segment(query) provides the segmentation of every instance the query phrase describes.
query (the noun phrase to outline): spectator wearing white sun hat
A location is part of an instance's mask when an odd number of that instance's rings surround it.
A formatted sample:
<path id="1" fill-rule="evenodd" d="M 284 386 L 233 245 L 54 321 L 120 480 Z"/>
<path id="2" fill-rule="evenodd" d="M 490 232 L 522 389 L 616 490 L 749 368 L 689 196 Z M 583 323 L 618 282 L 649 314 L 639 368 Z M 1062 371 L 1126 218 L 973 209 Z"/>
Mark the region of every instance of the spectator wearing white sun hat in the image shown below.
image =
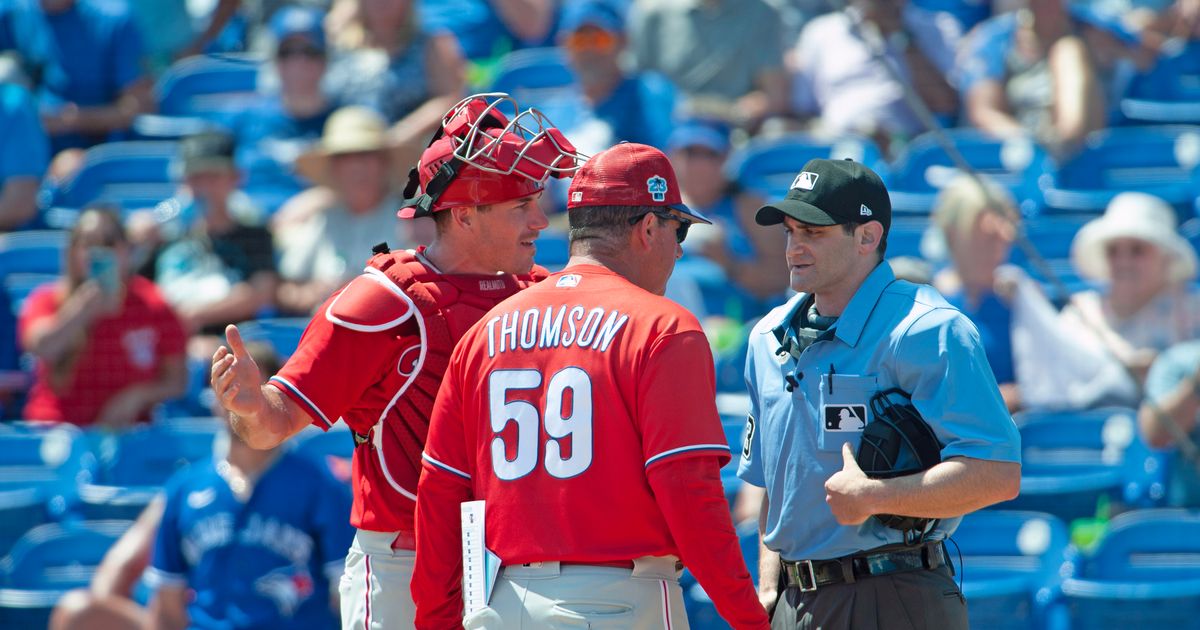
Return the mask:
<path id="1" fill-rule="evenodd" d="M 1071 248 L 1071 261 L 1081 277 L 1101 283 L 1101 288 L 1074 294 L 1062 313 L 1068 329 L 1096 337 L 1142 381 L 1150 364 L 1158 353 L 1175 343 L 1200 337 L 1200 293 L 1189 283 L 1197 277 L 1197 253 L 1176 230 L 1176 215 L 1171 206 L 1156 196 L 1138 192 L 1125 192 L 1113 197 L 1102 216 L 1084 225 L 1075 236 Z"/>

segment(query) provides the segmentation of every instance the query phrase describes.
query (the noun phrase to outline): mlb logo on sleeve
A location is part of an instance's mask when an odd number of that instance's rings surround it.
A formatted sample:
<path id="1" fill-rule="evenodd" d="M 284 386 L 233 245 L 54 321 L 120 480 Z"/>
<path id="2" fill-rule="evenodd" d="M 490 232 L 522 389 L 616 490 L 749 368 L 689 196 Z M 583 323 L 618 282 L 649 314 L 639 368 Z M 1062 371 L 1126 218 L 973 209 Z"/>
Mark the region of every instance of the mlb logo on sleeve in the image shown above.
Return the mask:
<path id="1" fill-rule="evenodd" d="M 804 190 L 813 190 L 819 177 L 819 174 L 807 171 L 802 171 L 794 180 L 790 188 L 796 188 Z"/>
<path id="2" fill-rule="evenodd" d="M 828 404 L 823 406 L 823 416 L 826 432 L 862 432 L 866 422 L 866 404 Z"/>

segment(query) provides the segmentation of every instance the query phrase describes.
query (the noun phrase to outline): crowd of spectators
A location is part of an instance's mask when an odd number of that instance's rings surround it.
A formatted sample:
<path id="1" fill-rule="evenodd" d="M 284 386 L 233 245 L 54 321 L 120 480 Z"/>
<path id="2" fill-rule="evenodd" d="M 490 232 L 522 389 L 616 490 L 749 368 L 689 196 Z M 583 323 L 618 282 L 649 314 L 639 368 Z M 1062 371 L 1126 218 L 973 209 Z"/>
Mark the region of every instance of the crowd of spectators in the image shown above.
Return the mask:
<path id="1" fill-rule="evenodd" d="M 430 241 L 433 222 L 395 220 L 408 170 L 449 107 L 466 93 L 486 90 L 513 51 L 556 48 L 577 92 L 567 134 L 588 154 L 625 140 L 660 146 L 675 164 L 684 201 L 714 220 L 693 229 L 684 258 L 719 270 L 721 290 L 751 305 L 736 316 L 745 325 L 788 290 L 783 231 L 762 230 L 752 221 L 763 194 L 743 186 L 727 167 L 740 146 L 773 135 L 802 132 L 817 138 L 863 137 L 891 161 L 931 126 L 973 128 L 993 137 L 1028 137 L 1059 163 L 1071 159 L 1093 133 L 1114 123 L 1122 91 L 1134 77 L 1200 38 L 1200 3 L 1195 0 L 463 0 L 0 0 L 0 231 L 70 229 L 61 278 L 25 297 L 14 335 L 35 366 L 23 406 L 5 405 L 4 415 L 116 429 L 149 419 L 156 405 L 184 393 L 188 358 L 203 363 L 225 325 L 262 317 L 306 315 L 361 268 L 375 243 L 406 249 Z M 1026 221 L 1012 190 L 989 180 L 961 176 L 944 183 L 928 218 L 929 240 L 943 244 L 930 282 L 975 322 L 1009 409 L 1144 403 L 1141 426 L 1149 444 L 1164 448 L 1200 434 L 1196 426 L 1200 318 L 1196 252 L 1176 226 L 1192 216 L 1145 192 L 1118 194 L 1073 236 L 1069 264 L 1089 288 L 1061 300 L 1008 262 Z M 250 55 L 260 66 L 256 98 L 206 118 L 204 130 L 179 136 L 175 194 L 142 208 L 81 208 L 72 225 L 52 225 L 47 202 L 81 170 L 91 146 L 143 138 L 136 121 L 156 111 L 155 83 L 189 57 L 226 54 Z M 1199 490 L 1172 498 L 1180 504 L 1200 505 Z M 552 189 L 543 202 L 559 210 L 566 205 Z"/>

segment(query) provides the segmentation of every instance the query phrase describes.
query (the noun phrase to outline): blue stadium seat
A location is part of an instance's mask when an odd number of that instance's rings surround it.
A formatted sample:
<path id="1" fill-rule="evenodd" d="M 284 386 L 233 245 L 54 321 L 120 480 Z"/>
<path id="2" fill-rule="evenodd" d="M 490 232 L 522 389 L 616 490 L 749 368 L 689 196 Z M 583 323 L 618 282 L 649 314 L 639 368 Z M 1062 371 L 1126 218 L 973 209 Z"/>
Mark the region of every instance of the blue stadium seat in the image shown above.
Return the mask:
<path id="1" fill-rule="evenodd" d="M 1045 213 L 1101 213 L 1112 197 L 1123 191 L 1141 191 L 1159 196 L 1175 207 L 1180 224 L 1195 215 L 1195 202 L 1200 187 L 1200 126 L 1180 125 L 1164 125 L 1141 127 L 1115 127 L 1094 132 L 1088 137 L 1079 153 L 1056 168 L 1049 167 L 1041 182 Z"/>
<path id="2" fill-rule="evenodd" d="M 979 173 L 987 175 L 1012 192 L 1022 213 L 1027 215 L 1035 213 L 1041 203 L 1037 182 L 1045 161 L 1045 152 L 1032 138 L 1022 137 L 999 139 L 976 130 L 959 128 L 936 133 L 944 133 L 963 156 L 964 160 Z M 927 213 L 932 210 L 938 192 L 961 172 L 940 143 L 934 131 L 917 137 L 908 145 L 894 163 L 886 182 L 892 201 L 894 214 Z"/>
<path id="3" fill-rule="evenodd" d="M 535 242 L 537 250 L 535 258 L 537 263 L 553 271 L 561 270 L 566 264 L 569 258 L 569 246 L 567 234 L 556 230 L 549 230 L 542 233 Z"/>
<path id="4" fill-rule="evenodd" d="M 958 572 L 967 601 L 970 626 L 979 628 L 1023 630 L 1029 628 L 1062 627 L 1062 618 L 1056 618 L 1052 604 L 1057 600 L 1060 567 L 1069 559 L 1069 536 L 1067 527 L 1060 519 L 1046 513 L 999 510 L 985 510 L 965 516 L 952 538 L 951 553 L 956 547 L 963 557 Z"/>
<path id="5" fill-rule="evenodd" d="M 750 403 L 748 395 L 744 393 L 717 393 L 716 403 L 725 435 L 726 442 L 730 448 L 731 460 L 721 470 L 721 477 L 727 500 L 733 504 L 743 483 L 736 475 L 743 447 Z"/>
<path id="6" fill-rule="evenodd" d="M 186 465 L 212 456 L 215 441 L 223 438 L 223 422 L 215 418 L 181 419 L 139 426 L 120 433 L 91 432 L 89 436 L 97 457 L 95 480 L 80 485 L 78 511 L 87 519 L 135 519 L 175 471 Z"/>
<path id="7" fill-rule="evenodd" d="M 584 102 L 573 72 L 567 63 L 564 51 L 557 47 L 543 47 L 522 49 L 508 53 L 500 61 L 489 91 L 509 93 L 523 108 L 534 107 L 546 114 L 560 129 L 572 129 L 583 119 L 583 115 L 590 109 Z M 511 113 L 502 109 L 507 116 Z"/>
<path id="8" fill-rule="evenodd" d="M 286 360 L 297 348 L 301 337 L 308 323 L 306 318 L 263 318 L 255 320 L 248 321 L 237 324 L 244 341 L 253 341 L 267 343 L 272 347 L 282 360 Z"/>
<path id="9" fill-rule="evenodd" d="M 82 166 L 72 179 L 53 192 L 50 203 L 51 207 L 81 208 L 91 203 L 110 203 L 126 211 L 142 208 L 151 208 L 174 194 L 177 180 L 173 165 L 178 151 L 176 141 L 130 141 L 107 143 L 95 146 L 86 152 Z"/>
<path id="10" fill-rule="evenodd" d="M 727 177 L 742 187 L 768 199 L 782 198 L 788 191 L 792 182 L 808 160 L 816 158 L 833 159 L 849 158 L 866 165 L 886 177 L 886 165 L 883 161 L 878 146 L 870 139 L 854 136 L 830 140 L 822 140 L 806 134 L 797 133 L 769 139 L 754 139 L 732 154 L 726 164 Z"/>
<path id="11" fill-rule="evenodd" d="M 4 554 L 17 538 L 31 527 L 63 516 L 76 499 L 76 484 L 91 479 L 95 466 L 95 460 L 81 432 L 71 425 L 28 422 L 10 422 L 0 424 L 0 555 Z"/>
<path id="12" fill-rule="evenodd" d="M 156 84 L 155 91 L 159 114 L 167 116 L 184 117 L 223 115 L 240 111 L 256 99 L 261 59 L 243 55 L 218 54 L 195 56 L 178 61 L 165 71 Z"/>
<path id="13" fill-rule="evenodd" d="M 1179 123 L 1200 124 L 1200 41 L 1192 41 L 1175 53 L 1162 56 L 1154 67 L 1133 79 L 1120 103 L 1120 110 L 1123 116 L 1131 121 L 1150 124 Z"/>
<path id="14" fill-rule="evenodd" d="M 68 236 L 67 232 L 58 230 L 34 230 L 0 234 L 0 275 L 19 273 L 60 274 L 64 263 L 64 253 L 67 246 Z"/>
<path id="15" fill-rule="evenodd" d="M 1152 505 L 1165 497 L 1165 466 L 1161 455 L 1150 451 L 1140 439 L 1136 424 L 1137 409 L 1113 407 L 1082 411 L 1044 412 L 1022 412 L 1017 415 L 1022 441 L 1022 469 L 1021 492 L 1018 497 L 994 507 L 1048 512 L 1068 522 L 1078 518 L 1094 516 L 1101 496 L 1122 505 Z"/>
<path id="16" fill-rule="evenodd" d="M 1062 591 L 1074 628 L 1169 628 L 1176 630 L 1200 628 L 1200 512 L 1172 509 L 1157 509 L 1123 513 L 1111 520 L 1108 531 L 1093 554 L 1073 566 L 1062 584 Z"/>
<path id="17" fill-rule="evenodd" d="M 10 554 L 0 561 L 0 628 L 45 628 L 54 605 L 66 591 L 86 585 L 106 552 L 131 525 L 131 521 L 78 521 L 41 525 L 27 532 L 17 543 Z"/>
<path id="18" fill-rule="evenodd" d="M 56 274 L 32 273 L 11 273 L 5 275 L 0 279 L 9 309 L 14 316 L 18 316 L 26 298 L 36 289 L 43 285 L 55 282 L 60 276 Z"/>

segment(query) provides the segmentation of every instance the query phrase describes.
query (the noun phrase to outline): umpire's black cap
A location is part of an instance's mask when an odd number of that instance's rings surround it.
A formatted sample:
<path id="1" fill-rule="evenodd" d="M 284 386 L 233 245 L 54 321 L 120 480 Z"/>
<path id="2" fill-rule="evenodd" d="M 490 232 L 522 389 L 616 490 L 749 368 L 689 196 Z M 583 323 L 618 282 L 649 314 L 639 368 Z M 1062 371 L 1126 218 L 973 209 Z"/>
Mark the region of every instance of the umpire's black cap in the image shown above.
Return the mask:
<path id="1" fill-rule="evenodd" d="M 813 159 L 808 161 L 793 182 L 789 191 L 783 200 L 765 205 L 756 212 L 756 223 L 766 226 L 782 223 L 785 215 L 804 223 L 815 225 L 830 225 L 879 221 L 886 232 L 890 228 L 891 212 L 890 198 L 880 177 L 868 167 L 848 159 L 843 160 Z"/>

